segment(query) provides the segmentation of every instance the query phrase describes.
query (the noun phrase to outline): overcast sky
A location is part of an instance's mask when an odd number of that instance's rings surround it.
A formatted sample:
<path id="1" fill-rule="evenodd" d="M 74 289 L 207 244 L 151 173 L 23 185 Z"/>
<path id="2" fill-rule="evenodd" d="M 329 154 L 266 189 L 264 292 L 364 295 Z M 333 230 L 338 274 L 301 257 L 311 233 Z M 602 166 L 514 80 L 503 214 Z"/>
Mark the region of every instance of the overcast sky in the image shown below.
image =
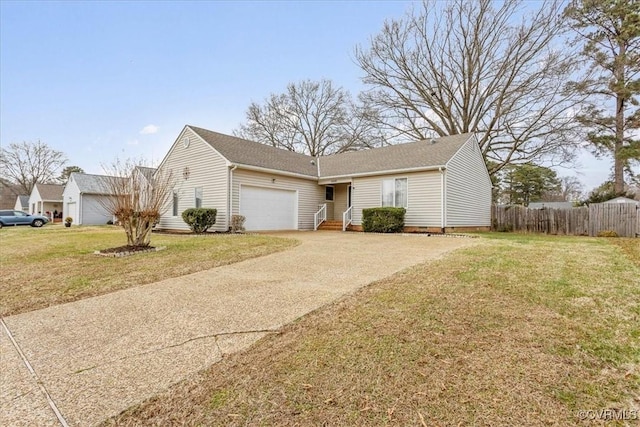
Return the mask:
<path id="1" fill-rule="evenodd" d="M 172 1 L 110 2 L 20 2 L 0 0 L 0 144 L 40 140 L 67 154 L 69 164 L 79 166 L 89 173 L 102 173 L 101 164 L 110 163 L 114 158 L 143 157 L 157 165 L 186 123 L 229 134 L 243 121 L 249 102 L 262 100 L 271 93 L 284 91 L 287 83 L 304 79 L 328 78 L 356 94 L 361 88 L 361 71 L 353 61 L 353 49 L 358 44 L 364 44 L 381 29 L 385 18 L 401 17 L 411 5 L 411 1 L 236 2 Z M 577 170 L 558 169 L 560 175 L 577 174 L 589 190 L 600 183 L 609 175 L 610 164 L 584 154 Z"/>

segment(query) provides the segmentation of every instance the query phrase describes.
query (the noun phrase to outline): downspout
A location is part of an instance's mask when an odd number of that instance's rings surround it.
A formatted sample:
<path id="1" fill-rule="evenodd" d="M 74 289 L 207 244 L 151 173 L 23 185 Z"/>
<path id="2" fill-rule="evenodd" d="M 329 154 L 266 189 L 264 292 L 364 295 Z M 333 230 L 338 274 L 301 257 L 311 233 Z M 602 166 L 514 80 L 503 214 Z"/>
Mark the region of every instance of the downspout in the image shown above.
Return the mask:
<path id="1" fill-rule="evenodd" d="M 82 198 L 83 193 L 81 192 L 80 191 L 79 195 L 78 212 L 77 210 L 78 218 L 78 225 L 82 225 L 82 204 L 83 196 Z"/>
<path id="2" fill-rule="evenodd" d="M 230 165 L 228 176 L 229 187 L 228 196 L 228 209 L 226 217 L 226 227 L 227 231 L 231 228 L 231 220 L 233 201 L 233 170 L 237 169 L 237 165 Z"/>
<path id="3" fill-rule="evenodd" d="M 444 235 L 446 226 L 446 217 L 445 219 L 446 211 L 445 204 L 446 200 L 445 191 L 445 172 L 444 168 L 440 167 L 438 169 L 441 174 L 441 231 Z"/>

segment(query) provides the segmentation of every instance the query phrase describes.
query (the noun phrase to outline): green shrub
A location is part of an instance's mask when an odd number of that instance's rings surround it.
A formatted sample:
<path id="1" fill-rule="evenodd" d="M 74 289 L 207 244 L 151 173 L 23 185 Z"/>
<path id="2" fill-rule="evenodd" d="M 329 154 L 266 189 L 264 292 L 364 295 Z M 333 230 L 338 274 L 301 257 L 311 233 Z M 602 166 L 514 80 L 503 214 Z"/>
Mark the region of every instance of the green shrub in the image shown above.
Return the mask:
<path id="1" fill-rule="evenodd" d="M 205 233 L 209 228 L 215 224 L 216 220 L 217 210 L 208 208 L 190 208 L 182 212 L 182 217 L 184 221 L 194 233 Z"/>
<path id="2" fill-rule="evenodd" d="M 364 231 L 367 232 L 394 233 L 403 231 L 404 225 L 405 208 L 385 207 L 381 207 L 379 208 L 373 208 L 363 209 L 362 213 L 363 215 L 362 226 Z"/>
<path id="3" fill-rule="evenodd" d="M 602 230 L 597 233 L 597 237 L 619 237 L 619 236 L 616 231 L 610 230 Z"/>

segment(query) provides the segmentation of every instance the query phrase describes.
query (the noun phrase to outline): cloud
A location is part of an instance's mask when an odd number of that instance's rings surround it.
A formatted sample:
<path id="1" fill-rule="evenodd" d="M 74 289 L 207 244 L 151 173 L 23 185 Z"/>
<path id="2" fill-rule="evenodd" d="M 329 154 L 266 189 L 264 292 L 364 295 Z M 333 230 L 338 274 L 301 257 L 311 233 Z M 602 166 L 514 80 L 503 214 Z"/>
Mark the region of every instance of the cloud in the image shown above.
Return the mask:
<path id="1" fill-rule="evenodd" d="M 127 145 L 139 145 L 139 141 L 136 139 L 132 140 L 129 140 L 127 143 Z"/>
<path id="2" fill-rule="evenodd" d="M 158 126 L 151 124 L 150 124 L 146 126 L 139 132 L 142 135 L 150 134 L 154 134 L 158 132 Z"/>

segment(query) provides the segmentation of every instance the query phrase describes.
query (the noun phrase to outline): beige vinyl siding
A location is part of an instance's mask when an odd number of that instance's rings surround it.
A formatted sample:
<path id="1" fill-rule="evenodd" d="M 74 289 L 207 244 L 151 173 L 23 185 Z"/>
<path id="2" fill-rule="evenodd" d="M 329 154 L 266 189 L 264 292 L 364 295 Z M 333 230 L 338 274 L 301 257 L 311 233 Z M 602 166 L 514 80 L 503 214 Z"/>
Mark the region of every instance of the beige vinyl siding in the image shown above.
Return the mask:
<path id="1" fill-rule="evenodd" d="M 188 226 L 183 221 L 181 215 L 184 210 L 195 207 L 195 188 L 202 187 L 203 197 L 202 207 L 217 209 L 216 223 L 211 231 L 226 231 L 228 226 L 227 219 L 227 209 L 228 169 L 226 160 L 215 151 L 210 145 L 203 141 L 189 129 L 185 128 L 184 132 L 179 136 L 161 165 L 161 169 L 172 171 L 175 185 L 173 190 L 178 192 L 178 216 L 172 216 L 172 197 L 169 202 L 161 217 L 159 228 L 165 229 L 188 230 Z M 185 166 L 189 168 L 189 176 L 186 180 L 183 174 Z M 185 149 L 183 142 L 185 137 L 189 137 L 190 143 Z"/>
<path id="2" fill-rule="evenodd" d="M 483 158 L 475 138 L 471 138 L 468 142 L 463 145 L 447 164 L 445 179 L 446 197 L 446 227 L 491 226 L 491 181 L 488 175 Z"/>
<path id="3" fill-rule="evenodd" d="M 382 207 L 382 181 L 386 179 L 401 178 L 407 178 L 408 196 L 408 203 L 405 221 L 405 226 L 426 227 L 441 227 L 441 179 L 439 171 L 427 171 L 403 174 L 385 175 L 371 177 L 355 178 L 352 185 L 353 224 L 361 225 L 363 208 Z"/>
<path id="4" fill-rule="evenodd" d="M 233 187 L 232 210 L 233 214 L 239 214 L 239 195 L 241 185 L 278 189 L 291 190 L 297 190 L 298 222 L 298 229 L 305 230 L 313 229 L 314 214 L 318 211 L 318 205 L 324 202 L 324 187 L 318 185 L 316 180 L 310 180 L 254 171 L 239 168 L 233 171 L 232 179 Z"/>

